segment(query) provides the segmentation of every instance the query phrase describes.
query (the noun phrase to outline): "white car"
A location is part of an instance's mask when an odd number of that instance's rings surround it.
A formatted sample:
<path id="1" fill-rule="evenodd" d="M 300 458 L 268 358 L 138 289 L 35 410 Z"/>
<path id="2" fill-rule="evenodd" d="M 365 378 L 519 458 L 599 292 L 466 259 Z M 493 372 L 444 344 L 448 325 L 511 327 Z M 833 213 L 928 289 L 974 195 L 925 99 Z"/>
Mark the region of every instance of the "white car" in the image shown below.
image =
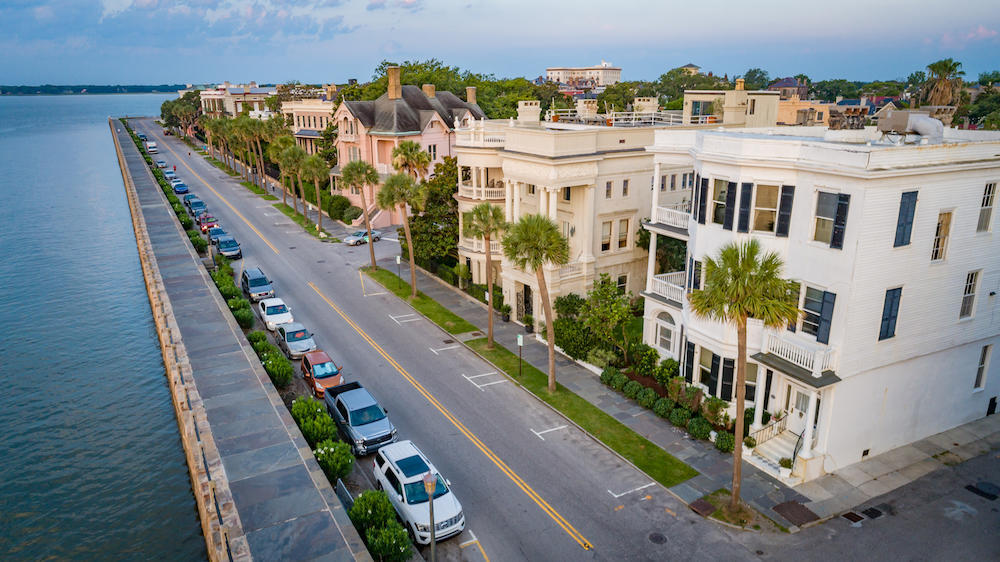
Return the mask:
<path id="1" fill-rule="evenodd" d="M 156 160 L 155 164 L 156 164 L 157 167 L 162 169 L 167 167 L 167 165 L 166 161 L 162 160 Z"/>
<path id="2" fill-rule="evenodd" d="M 373 471 L 377 488 L 385 491 L 399 516 L 417 544 L 430 544 L 430 520 L 428 498 L 423 479 L 429 472 L 436 480 L 433 501 L 435 525 L 435 542 L 459 534 L 464 530 L 466 522 L 461 505 L 449 487 L 450 483 L 440 475 L 436 469 L 411 441 L 406 440 L 382 446 L 374 456 Z"/>
<path id="3" fill-rule="evenodd" d="M 277 326 L 281 324 L 290 323 L 294 321 L 290 308 L 279 298 L 270 298 L 261 300 L 257 304 L 257 312 L 269 331 L 275 331 Z"/>
<path id="4" fill-rule="evenodd" d="M 185 183 L 179 178 L 174 177 L 176 178 L 171 179 L 170 182 L 171 187 L 175 187 L 177 185 Z"/>

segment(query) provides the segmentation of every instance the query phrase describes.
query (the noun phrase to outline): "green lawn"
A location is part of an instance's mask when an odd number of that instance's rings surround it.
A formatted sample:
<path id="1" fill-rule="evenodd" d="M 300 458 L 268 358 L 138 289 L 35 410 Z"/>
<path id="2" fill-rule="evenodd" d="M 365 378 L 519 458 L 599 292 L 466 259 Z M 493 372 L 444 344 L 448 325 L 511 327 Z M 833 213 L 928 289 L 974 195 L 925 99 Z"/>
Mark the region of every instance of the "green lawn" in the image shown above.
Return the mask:
<path id="1" fill-rule="evenodd" d="M 228 175 L 233 176 L 237 176 L 240 174 L 230 168 L 226 164 L 219 160 L 213 157 L 209 156 L 205 158 L 208 162 L 227 173 Z"/>
<path id="2" fill-rule="evenodd" d="M 504 371 L 528 390 L 572 420 L 612 449 L 627 459 L 655 480 L 668 488 L 696 476 L 698 472 L 587 401 L 557 383 L 557 392 L 550 394 L 547 390 L 547 374 L 527 363 L 522 364 L 522 376 L 518 376 L 518 356 L 496 343 L 494 350 L 486 350 L 486 338 L 480 338 L 465 343 Z"/>
<path id="3" fill-rule="evenodd" d="M 326 237 L 320 239 L 316 225 L 304 216 L 298 213 L 291 207 L 284 203 L 278 203 L 273 206 L 302 227 L 306 232 L 319 239 L 325 242 L 341 242 L 341 240 L 331 236 L 324 230 Z"/>
<path id="4" fill-rule="evenodd" d="M 246 181 L 243 181 L 239 183 L 249 190 L 262 197 L 263 199 L 271 201 L 279 199 L 276 196 L 272 195 L 262 188 L 250 182 Z"/>
<path id="5" fill-rule="evenodd" d="M 411 289 L 410 285 L 402 280 L 395 274 L 383 268 L 372 271 L 368 266 L 362 270 L 399 297 L 407 301 L 418 311 L 451 334 L 460 334 L 478 330 L 475 326 L 439 304 L 419 291 L 416 299 L 410 300 Z"/>

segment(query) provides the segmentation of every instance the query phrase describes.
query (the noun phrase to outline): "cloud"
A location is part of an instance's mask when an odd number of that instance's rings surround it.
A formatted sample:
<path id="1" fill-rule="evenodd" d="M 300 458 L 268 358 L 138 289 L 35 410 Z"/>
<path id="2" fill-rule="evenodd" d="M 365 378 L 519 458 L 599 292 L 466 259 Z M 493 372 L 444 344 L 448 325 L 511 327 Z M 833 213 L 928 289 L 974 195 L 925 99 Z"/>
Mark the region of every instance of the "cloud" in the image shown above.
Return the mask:
<path id="1" fill-rule="evenodd" d="M 369 0 L 365 10 L 370 11 L 380 10 L 388 8 L 398 8 L 414 12 L 418 11 L 423 8 L 423 0 Z"/>
<path id="2" fill-rule="evenodd" d="M 120 14 L 132 6 L 134 0 L 102 0 L 102 10 L 101 21 L 109 17 L 113 18 Z"/>
<path id="3" fill-rule="evenodd" d="M 366 7 L 366 11 L 371 11 L 385 9 L 387 6 L 387 0 L 370 0 Z"/>
<path id="4" fill-rule="evenodd" d="M 33 14 L 36 20 L 40 22 L 49 20 L 53 19 L 55 14 L 50 5 L 43 5 L 37 6 L 33 9 Z"/>
<path id="5" fill-rule="evenodd" d="M 946 32 L 941 35 L 939 41 L 942 47 L 954 49 L 961 49 L 971 43 L 981 42 L 997 38 L 1000 34 L 996 29 L 989 28 L 981 24 L 963 32 Z"/>

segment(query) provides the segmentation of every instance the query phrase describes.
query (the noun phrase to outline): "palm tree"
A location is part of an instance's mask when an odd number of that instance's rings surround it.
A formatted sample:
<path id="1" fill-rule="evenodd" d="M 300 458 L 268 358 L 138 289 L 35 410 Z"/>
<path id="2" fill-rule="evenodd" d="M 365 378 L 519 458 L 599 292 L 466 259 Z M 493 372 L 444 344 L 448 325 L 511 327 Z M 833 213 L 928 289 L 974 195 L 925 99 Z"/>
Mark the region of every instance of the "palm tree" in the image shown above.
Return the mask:
<path id="1" fill-rule="evenodd" d="M 488 299 L 488 337 L 487 348 L 492 349 L 494 345 L 493 338 L 493 315 L 494 311 L 493 300 L 492 260 L 490 244 L 492 237 L 505 229 L 507 225 L 504 215 L 504 211 L 501 207 L 492 205 L 488 202 L 484 202 L 475 206 L 470 212 L 469 219 L 465 224 L 465 235 L 476 238 L 482 238 L 484 242 L 486 265 L 486 280 Z"/>
<path id="2" fill-rule="evenodd" d="M 417 181 L 421 181 L 427 175 L 431 161 L 429 153 L 423 150 L 417 142 L 413 141 L 404 141 L 392 150 L 392 165 L 398 171 L 409 174 Z"/>
<path id="3" fill-rule="evenodd" d="M 303 174 L 312 177 L 314 181 L 315 189 L 317 213 L 317 233 L 322 232 L 322 206 L 320 182 L 320 178 L 324 178 L 328 177 L 330 170 L 324 159 L 317 155 L 312 155 L 307 157 L 303 164 Z"/>
<path id="4" fill-rule="evenodd" d="M 426 191 L 421 184 L 417 184 L 411 177 L 403 173 L 399 173 L 391 176 L 385 181 L 376 198 L 378 206 L 383 209 L 397 208 L 403 218 L 403 226 L 408 250 L 411 282 L 411 298 L 416 298 L 417 294 L 415 256 L 409 222 L 409 214 L 407 210 L 408 205 L 416 211 L 423 207 L 426 197 Z"/>
<path id="5" fill-rule="evenodd" d="M 280 179 L 283 191 L 282 199 L 282 203 L 286 205 L 287 187 L 285 179 L 288 170 L 282 165 L 282 154 L 288 148 L 294 145 L 294 139 L 288 135 L 281 135 L 275 137 L 270 143 L 267 150 L 268 159 L 279 166 L 280 175 Z"/>
<path id="6" fill-rule="evenodd" d="M 543 269 L 544 264 L 562 265 L 568 262 L 569 254 L 568 240 L 562 236 L 557 225 L 549 218 L 540 214 L 529 214 L 521 217 L 519 221 L 508 227 L 502 240 L 504 256 L 523 272 L 531 270 L 535 273 L 545 315 L 548 346 L 548 389 L 550 393 L 555 391 L 555 354 L 553 316 Z"/>
<path id="7" fill-rule="evenodd" d="M 759 320 L 768 328 L 779 329 L 798 319 L 796 283 L 781 277 L 783 261 L 775 252 L 763 253 L 757 240 L 751 239 L 741 243 L 734 242 L 722 247 L 715 258 L 707 257 L 704 264 L 704 288 L 690 293 L 689 298 L 691 308 L 697 316 L 734 325 L 738 335 L 734 456 L 734 462 L 730 511 L 735 514 L 740 502 L 741 468 L 744 423 L 747 344 L 747 320 L 751 318 Z"/>
<path id="8" fill-rule="evenodd" d="M 298 183 L 297 187 L 300 194 L 302 193 L 301 177 L 303 173 L 303 165 L 308 155 L 299 145 L 293 145 L 282 151 L 282 167 L 287 167 L 290 174 L 294 175 Z M 298 201 L 293 192 L 293 206 L 296 213 L 298 213 Z M 305 211 L 304 206 L 304 197 L 303 200 L 303 212 Z"/>
<path id="9" fill-rule="evenodd" d="M 233 120 L 233 131 L 236 141 L 242 144 L 242 156 L 241 177 L 247 181 L 251 181 L 250 154 L 250 142 L 252 122 L 250 116 L 242 114 Z"/>
<path id="10" fill-rule="evenodd" d="M 948 58 L 927 65 L 928 75 L 928 91 L 927 98 L 929 105 L 947 105 L 951 104 L 962 85 L 962 77 L 966 73 L 961 70 L 962 63 Z"/>
<path id="11" fill-rule="evenodd" d="M 216 124 L 216 119 L 204 114 L 199 117 L 199 124 L 205 133 L 210 157 L 214 157 L 214 151 L 213 136 L 215 133 Z"/>
<path id="12" fill-rule="evenodd" d="M 373 270 L 377 269 L 375 259 L 371 233 L 371 226 L 368 211 L 368 206 L 365 186 L 373 186 L 377 184 L 379 179 L 378 174 L 374 167 L 367 163 L 361 160 L 355 160 L 345 165 L 342 170 L 342 182 L 346 188 L 356 188 L 361 191 L 363 203 L 363 208 L 362 210 L 368 235 L 371 264 Z"/>

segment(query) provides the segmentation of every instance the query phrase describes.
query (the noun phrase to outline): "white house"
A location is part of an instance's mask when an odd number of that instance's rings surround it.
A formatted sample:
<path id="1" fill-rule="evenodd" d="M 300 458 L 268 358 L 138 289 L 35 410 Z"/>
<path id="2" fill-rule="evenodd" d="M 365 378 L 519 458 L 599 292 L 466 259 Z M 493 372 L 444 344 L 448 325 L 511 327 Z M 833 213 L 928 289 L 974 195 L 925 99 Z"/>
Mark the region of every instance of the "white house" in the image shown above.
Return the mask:
<path id="1" fill-rule="evenodd" d="M 647 272 L 644 339 L 664 356 L 678 358 L 687 380 L 726 400 L 732 399 L 737 340 L 734 328 L 695 317 L 686 301 L 686 292 L 702 287 L 702 263 L 727 243 L 753 238 L 785 260 L 784 276 L 799 281 L 801 317 L 795 325 L 773 331 L 751 323 L 748 335 L 747 407 L 755 406 L 756 461 L 774 469 L 781 457 L 795 458 L 795 476 L 805 480 L 995 412 L 1000 388 L 1000 367 L 991 359 L 1000 341 L 1000 245 L 995 208 L 1000 171 L 1000 133 L 944 129 L 944 140 L 883 134 L 875 129 L 831 131 L 815 126 L 726 130 L 657 130 L 653 146 L 655 175 L 693 168 L 696 175 L 691 213 L 659 205 L 655 189 L 648 229 L 654 234 L 688 240 L 687 267 L 683 271 L 661 272 L 651 257 Z M 762 426 L 763 411 L 787 414 L 781 421 Z M 649 256 L 654 256 L 658 236 L 651 236 Z"/>

